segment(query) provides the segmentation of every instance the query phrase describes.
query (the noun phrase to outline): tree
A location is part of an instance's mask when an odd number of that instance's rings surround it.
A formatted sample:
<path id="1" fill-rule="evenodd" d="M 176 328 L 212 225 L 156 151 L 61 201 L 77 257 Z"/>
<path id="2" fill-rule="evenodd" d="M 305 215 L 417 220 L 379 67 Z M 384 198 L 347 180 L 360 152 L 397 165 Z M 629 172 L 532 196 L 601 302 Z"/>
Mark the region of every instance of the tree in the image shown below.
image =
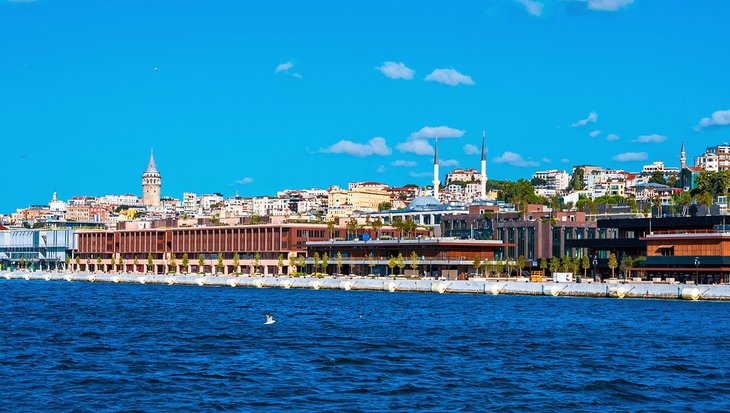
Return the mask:
<path id="1" fill-rule="evenodd" d="M 387 264 L 391 271 L 391 275 L 394 276 L 395 276 L 394 272 L 394 269 L 397 265 L 396 259 L 392 256 L 391 256 Z"/>
<path id="2" fill-rule="evenodd" d="M 657 210 L 657 216 L 660 217 L 662 216 L 661 211 L 662 199 L 658 196 L 656 196 L 652 198 L 652 203 L 653 207 Z"/>
<path id="3" fill-rule="evenodd" d="M 96 262 L 96 271 L 100 271 L 101 264 L 102 260 L 101 257 L 97 257 Z"/>
<path id="4" fill-rule="evenodd" d="M 357 220 L 355 218 L 351 218 L 347 223 L 346 225 L 346 229 L 348 234 L 348 239 L 352 239 L 349 237 L 352 235 L 356 236 L 357 234 L 357 230 L 359 227 Z"/>
<path id="5" fill-rule="evenodd" d="M 189 257 L 188 253 L 187 252 L 183 254 L 181 263 L 183 268 L 183 270 L 186 274 L 188 272 L 189 264 L 190 264 Z"/>
<path id="6" fill-rule="evenodd" d="M 713 199 L 712 195 L 708 192 L 703 192 L 697 196 L 697 203 L 706 207 L 707 209 L 707 214 L 705 215 L 710 215 L 709 207 L 713 204 Z"/>
<path id="7" fill-rule="evenodd" d="M 289 272 L 291 272 L 291 268 L 294 268 L 294 271 L 297 272 L 296 263 L 295 257 L 290 255 L 288 259 Z"/>
<path id="8" fill-rule="evenodd" d="M 643 213 L 645 217 L 649 217 L 649 216 L 651 213 L 651 203 L 647 202 L 645 202 L 643 207 L 642 209 L 642 213 Z"/>
<path id="9" fill-rule="evenodd" d="M 223 259 L 223 255 L 220 251 L 217 255 L 217 259 L 216 268 L 219 270 L 217 271 L 222 271 L 224 267 Z"/>
<path id="10" fill-rule="evenodd" d="M 540 262 L 539 267 L 542 271 L 544 276 L 545 272 L 545 271 L 548 267 L 548 263 L 546 259 L 546 258 L 543 257 Z"/>
<path id="11" fill-rule="evenodd" d="M 373 274 L 373 269 L 375 266 L 375 259 L 373 253 L 371 253 L 369 254 L 368 265 L 370 269 L 370 274 Z"/>
<path id="12" fill-rule="evenodd" d="M 234 272 L 239 272 L 240 260 L 239 254 L 236 251 L 233 256 L 233 262 Z"/>
<path id="13" fill-rule="evenodd" d="M 681 215 L 684 216 L 687 214 L 687 211 L 692 202 L 692 197 L 689 191 L 682 191 L 677 194 L 673 195 L 672 199 L 674 204 L 678 205 L 682 208 Z"/>
<path id="14" fill-rule="evenodd" d="M 544 179 L 536 177 L 535 177 L 530 180 L 530 182 L 531 184 L 536 187 L 539 186 L 543 186 L 547 185 L 547 181 Z"/>
<path id="15" fill-rule="evenodd" d="M 631 213 L 637 213 L 638 211 L 637 204 L 635 198 L 632 197 L 627 199 L 627 204 L 629 207 Z"/>
<path id="16" fill-rule="evenodd" d="M 583 255 L 582 259 L 581 260 L 581 268 L 582 268 L 584 273 L 584 277 L 586 277 L 586 272 L 590 267 L 590 261 L 587 255 Z"/>
<path id="17" fill-rule="evenodd" d="M 169 262 L 170 267 L 173 267 L 173 270 L 177 265 L 176 259 L 176 255 L 175 253 L 171 253 L 170 260 L 170 264 Z"/>
<path id="18" fill-rule="evenodd" d="M 403 274 L 403 270 L 405 267 L 406 266 L 404 258 L 402 254 L 400 253 L 399 253 L 396 260 L 397 261 L 397 265 L 399 269 L 399 274 L 401 275 Z"/>
<path id="19" fill-rule="evenodd" d="M 153 262 L 153 258 L 151 253 L 148 253 L 147 258 L 147 272 L 150 273 L 152 272 Z"/>
<path id="20" fill-rule="evenodd" d="M 111 254 L 109 264 L 110 271 L 112 271 L 115 269 L 113 268 L 115 265 L 115 259 L 114 254 Z"/>
<path id="21" fill-rule="evenodd" d="M 316 274 L 319 267 L 320 257 L 319 253 L 317 252 L 316 251 L 313 255 L 313 273 L 315 273 Z"/>
<path id="22" fill-rule="evenodd" d="M 581 266 L 581 261 L 577 256 L 576 258 L 572 260 L 571 265 L 572 263 L 572 270 L 573 274 L 578 274 Z"/>
<path id="23" fill-rule="evenodd" d="M 342 256 L 341 252 L 338 251 L 336 257 L 337 274 L 341 274 L 342 266 L 343 262 L 342 261 Z"/>
<path id="24" fill-rule="evenodd" d="M 199 273 L 203 273 L 204 269 L 204 258 L 203 254 L 199 254 L 198 261 L 198 271 Z"/>
<path id="25" fill-rule="evenodd" d="M 478 271 L 482 264 L 482 261 L 480 256 L 475 256 L 473 260 L 472 265 L 475 270 L 478 276 Z"/>
<path id="26" fill-rule="evenodd" d="M 515 205 L 538 204 L 548 205 L 547 198 L 536 195 L 534 186 L 528 181 L 524 179 L 519 179 L 515 182 L 511 182 L 505 181 L 502 186 L 498 191 L 497 195 L 497 199 L 507 202 L 511 202 Z"/>
<path id="27" fill-rule="evenodd" d="M 278 274 L 283 274 L 283 269 L 284 263 L 283 254 L 281 253 L 279 254 L 278 255 L 277 267 L 278 269 Z"/>
<path id="28" fill-rule="evenodd" d="M 327 274 L 327 269 L 329 262 L 329 257 L 327 252 L 326 252 L 322 254 L 321 261 L 322 272 L 325 274 Z"/>
<path id="29" fill-rule="evenodd" d="M 372 223 L 371 225 L 374 231 L 375 231 L 375 235 L 376 239 L 380 237 L 380 230 L 381 230 L 383 226 L 383 222 L 380 217 L 377 217 Z"/>
<path id="30" fill-rule="evenodd" d="M 118 266 L 119 270 L 123 272 L 124 270 L 124 264 L 123 255 L 120 253 L 118 256 Z"/>
<path id="31" fill-rule="evenodd" d="M 138 270 L 139 262 L 137 256 L 136 258 L 136 254 L 133 259 L 133 265 L 134 267 L 133 272 L 139 271 Z"/>
<path id="32" fill-rule="evenodd" d="M 626 280 L 627 278 L 627 269 L 629 266 L 627 260 L 627 256 L 624 256 L 621 260 L 619 266 L 620 271 Z"/>
<path id="33" fill-rule="evenodd" d="M 65 270 L 68 271 L 68 269 L 70 262 L 71 259 L 70 258 L 67 254 L 65 258 Z"/>
<path id="34" fill-rule="evenodd" d="M 663 185 L 666 185 L 667 183 L 666 179 L 662 171 L 654 171 L 648 181 L 650 183 L 655 183 Z"/>
<path id="35" fill-rule="evenodd" d="M 383 211 L 392 209 L 392 203 L 388 201 L 386 201 L 378 204 L 378 211 Z"/>
<path id="36" fill-rule="evenodd" d="M 584 189 L 584 169 L 579 167 L 574 169 L 571 180 L 568 186 L 568 190 L 580 190 Z"/>
<path id="37" fill-rule="evenodd" d="M 549 267 L 551 274 L 554 273 L 558 272 L 560 268 L 560 263 L 561 265 L 559 258 L 558 258 L 554 256 L 550 258 Z"/>
<path id="38" fill-rule="evenodd" d="M 572 268 L 572 262 L 571 257 L 570 257 L 566 255 L 562 258 L 561 263 L 561 271 L 566 272 L 570 272 Z"/>
<path id="39" fill-rule="evenodd" d="M 525 262 L 525 258 L 523 255 L 519 255 L 517 265 L 519 269 L 519 275 L 521 278 L 522 274 L 522 273 L 526 263 Z"/>
<path id="40" fill-rule="evenodd" d="M 417 271 L 419 266 L 418 262 L 419 258 L 417 253 L 415 251 L 412 251 L 411 255 L 410 253 L 410 268 L 415 271 Z"/>
<path id="41" fill-rule="evenodd" d="M 303 273 L 306 261 L 306 258 L 303 256 L 298 256 L 297 259 L 297 265 L 299 268 L 299 272 L 302 273 Z"/>
<path id="42" fill-rule="evenodd" d="M 399 238 L 403 238 L 404 224 L 403 219 L 402 221 L 401 217 L 396 217 L 393 224 L 393 228 L 399 233 Z"/>
<path id="43" fill-rule="evenodd" d="M 730 170 L 725 170 L 721 171 L 706 171 L 701 173 L 695 180 L 696 188 L 692 191 L 693 195 L 698 195 L 706 192 L 710 194 L 711 198 L 726 194 L 730 185 Z"/>
<path id="44" fill-rule="evenodd" d="M 616 256 L 614 253 L 611 253 L 609 257 L 608 264 L 608 265 L 612 272 L 612 278 L 614 278 L 615 272 L 615 270 L 618 266 L 618 264 Z"/>
<path id="45" fill-rule="evenodd" d="M 254 255 L 253 264 L 254 269 L 254 273 L 258 273 L 259 268 L 260 264 L 260 255 L 257 251 Z"/>
<path id="46" fill-rule="evenodd" d="M 334 233 L 335 223 L 332 221 L 328 221 L 327 224 L 327 229 L 329 236 L 330 239 L 336 238 L 334 237 Z"/>

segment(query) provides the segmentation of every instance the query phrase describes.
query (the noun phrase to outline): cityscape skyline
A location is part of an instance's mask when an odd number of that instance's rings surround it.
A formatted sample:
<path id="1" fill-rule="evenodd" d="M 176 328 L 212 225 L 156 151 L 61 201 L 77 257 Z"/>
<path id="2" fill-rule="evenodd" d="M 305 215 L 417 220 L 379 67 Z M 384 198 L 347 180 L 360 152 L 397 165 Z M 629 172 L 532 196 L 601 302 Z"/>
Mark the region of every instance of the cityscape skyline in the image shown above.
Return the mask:
<path id="1" fill-rule="evenodd" d="M 260 195 L 286 188 L 320 188 L 352 181 L 384 181 L 395 185 L 430 184 L 434 136 L 440 135 L 442 168 L 479 168 L 481 133 L 486 130 L 488 176 L 494 180 L 528 178 L 537 170 L 564 169 L 583 163 L 634 171 L 655 160 L 678 166 L 677 151 L 684 140 L 690 164 L 708 146 L 727 141 L 729 80 L 721 72 L 730 60 L 717 52 L 727 37 L 719 19 L 730 6 L 722 2 L 689 3 L 678 12 L 644 0 L 595 2 L 468 2 L 464 7 L 444 10 L 435 2 L 423 2 L 415 15 L 408 4 L 291 4 L 285 11 L 275 5 L 202 7 L 196 2 L 175 2 L 176 16 L 167 16 L 168 3 L 145 5 L 145 18 L 135 15 L 135 5 L 99 5 L 91 3 L 7 2 L 0 4 L 0 31 L 8 40 L 0 48 L 7 60 L 0 64 L 0 75 L 9 104 L 0 117 L 0 128 L 8 143 L 2 212 L 47 201 L 52 192 L 67 195 L 122 193 L 139 194 L 138 179 L 150 146 L 162 155 L 158 162 L 166 178 L 161 194 L 178 196 L 184 192 Z"/>

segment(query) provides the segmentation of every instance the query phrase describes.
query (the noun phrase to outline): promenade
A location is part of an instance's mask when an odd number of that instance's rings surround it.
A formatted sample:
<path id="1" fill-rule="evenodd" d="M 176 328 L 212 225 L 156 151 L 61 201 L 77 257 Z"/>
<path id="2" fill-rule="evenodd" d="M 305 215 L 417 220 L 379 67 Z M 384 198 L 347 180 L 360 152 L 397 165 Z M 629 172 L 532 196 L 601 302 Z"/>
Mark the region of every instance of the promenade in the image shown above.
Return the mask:
<path id="1" fill-rule="evenodd" d="M 97 282 L 205 286 L 264 288 L 289 288 L 335 290 L 359 290 L 393 292 L 461 293 L 499 295 L 538 295 L 558 297 L 594 297 L 622 299 L 627 298 L 641 298 L 730 301 L 730 285 L 697 285 L 637 283 L 559 283 L 545 282 L 541 283 L 506 281 L 464 280 L 438 280 L 387 278 L 327 277 L 288 277 L 284 276 L 252 277 L 218 276 L 193 274 L 185 275 L 117 274 L 100 273 L 16 272 L 0 272 L 0 278 L 7 280 L 29 280 L 67 282 Z"/>

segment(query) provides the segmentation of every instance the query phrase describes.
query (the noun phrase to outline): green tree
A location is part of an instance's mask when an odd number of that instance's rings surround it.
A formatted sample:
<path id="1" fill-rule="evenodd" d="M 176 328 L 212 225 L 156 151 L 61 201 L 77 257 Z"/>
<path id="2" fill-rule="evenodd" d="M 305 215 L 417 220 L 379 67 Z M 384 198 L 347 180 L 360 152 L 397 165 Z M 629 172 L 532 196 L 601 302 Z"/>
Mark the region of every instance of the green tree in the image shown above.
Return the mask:
<path id="1" fill-rule="evenodd" d="M 288 259 L 288 264 L 289 268 L 288 272 L 291 272 L 291 269 L 294 268 L 295 272 L 299 272 L 298 271 L 296 267 L 296 262 L 295 257 L 290 255 Z"/>
<path id="2" fill-rule="evenodd" d="M 171 253 L 169 265 L 174 269 L 177 265 L 176 259 L 176 255 L 175 253 Z"/>
<path id="3" fill-rule="evenodd" d="M 204 258 L 203 254 L 199 254 L 198 261 L 198 271 L 199 273 L 203 273 L 204 271 Z"/>
<path id="4" fill-rule="evenodd" d="M 637 213 L 638 211 L 637 204 L 635 198 L 632 197 L 627 199 L 627 204 L 629 207 L 631 213 Z"/>
<path id="5" fill-rule="evenodd" d="M 475 256 L 472 263 L 472 266 L 477 274 L 478 276 L 478 271 L 482 264 L 482 261 L 480 256 Z"/>
<path id="6" fill-rule="evenodd" d="M 330 239 L 334 239 L 335 238 L 334 234 L 335 224 L 333 221 L 328 221 L 327 224 L 327 229 L 329 236 Z"/>
<path id="7" fill-rule="evenodd" d="M 118 267 L 120 271 L 124 271 L 124 264 L 123 255 L 120 253 L 118 256 Z"/>
<path id="8" fill-rule="evenodd" d="M 571 267 L 572 273 L 577 275 L 579 272 L 581 265 L 581 260 L 577 257 L 575 257 L 571 262 L 572 268 Z"/>
<path id="9" fill-rule="evenodd" d="M 546 271 L 545 271 L 548 267 L 548 263 L 546 259 L 546 258 L 543 257 L 540 261 L 539 266 L 543 273 L 544 276 Z"/>
<path id="10" fill-rule="evenodd" d="M 664 172 L 658 171 L 654 171 L 648 181 L 650 183 L 655 183 L 663 185 L 667 185 L 667 182 L 663 173 Z"/>
<path id="11" fill-rule="evenodd" d="M 524 179 L 519 179 L 515 182 L 505 181 L 502 186 L 498 191 L 497 195 L 497 199 L 507 202 L 511 202 L 515 205 L 538 204 L 549 205 L 547 198 L 536 195 L 534 186 L 528 181 Z"/>
<path id="12" fill-rule="evenodd" d="M 114 254 L 111 254 L 109 264 L 110 271 L 112 271 L 114 270 L 115 262 L 115 258 Z"/>
<path id="13" fill-rule="evenodd" d="M 677 194 L 673 195 L 672 199 L 674 204 L 678 205 L 681 209 L 681 215 L 684 216 L 687 214 L 687 211 L 692 202 L 692 197 L 689 191 L 682 191 Z"/>
<path id="14" fill-rule="evenodd" d="M 321 262 L 322 272 L 325 274 L 327 274 L 327 268 L 329 264 L 329 256 L 327 252 L 322 253 Z"/>
<path id="15" fill-rule="evenodd" d="M 342 264 L 343 266 L 342 256 L 341 252 L 338 251 L 336 257 L 336 259 L 337 273 L 340 274 L 342 273 Z"/>
<path id="16" fill-rule="evenodd" d="M 96 262 L 96 271 L 101 271 L 101 265 L 102 261 L 101 257 L 97 257 Z"/>
<path id="17" fill-rule="evenodd" d="M 645 202 L 643 207 L 642 209 L 642 213 L 643 213 L 645 217 L 649 217 L 651 213 L 651 203 L 649 202 Z"/>
<path id="18" fill-rule="evenodd" d="M 583 276 L 586 277 L 586 272 L 590 267 L 590 261 L 587 255 L 583 255 L 582 259 L 581 260 L 581 267 L 583 270 Z"/>
<path id="19" fill-rule="evenodd" d="M 152 268 L 154 263 L 153 261 L 153 257 L 151 253 L 148 253 L 147 258 L 147 272 L 150 273 L 152 272 Z"/>
<path id="20" fill-rule="evenodd" d="M 368 265 L 370 269 L 370 274 L 373 274 L 373 269 L 375 266 L 375 259 L 373 253 L 371 253 L 369 254 Z"/>
<path id="21" fill-rule="evenodd" d="M 701 205 L 705 206 L 707 209 L 707 214 L 705 215 L 710 215 L 709 207 L 713 204 L 713 199 L 712 195 L 708 192 L 703 192 L 698 195 L 696 199 L 698 204 Z"/>
<path id="22" fill-rule="evenodd" d="M 65 270 L 68 271 L 71 259 L 68 255 L 65 258 Z"/>
<path id="23" fill-rule="evenodd" d="M 550 258 L 549 267 L 551 274 L 559 271 L 561 263 L 560 264 L 560 259 L 554 256 Z"/>
<path id="24" fill-rule="evenodd" d="M 658 196 L 656 196 L 652 198 L 652 204 L 654 208 L 657 212 L 657 217 L 661 217 L 662 216 L 661 211 L 662 199 Z"/>
<path id="25" fill-rule="evenodd" d="M 391 256 L 387 264 L 391 271 L 391 275 L 394 276 L 395 276 L 394 272 L 394 268 L 397 266 L 397 262 L 395 258 L 392 256 Z"/>
<path id="26" fill-rule="evenodd" d="M 277 264 L 278 272 L 279 274 L 283 274 L 284 259 L 282 253 L 281 253 L 279 254 L 278 255 L 278 259 Z"/>
<path id="27" fill-rule="evenodd" d="M 258 273 L 259 272 L 260 260 L 260 255 L 257 251 L 254 255 L 253 264 L 254 269 L 254 273 Z"/>
<path id="28" fill-rule="evenodd" d="M 186 273 L 188 272 L 189 266 L 190 265 L 189 256 L 187 252 L 183 254 L 181 263 L 183 268 L 183 272 Z"/>
<path id="29" fill-rule="evenodd" d="M 614 253 L 611 253 L 609 257 L 608 264 L 608 265 L 612 272 L 612 278 L 614 278 L 615 272 L 615 270 L 618 266 L 618 264 L 616 256 Z"/>
<path id="30" fill-rule="evenodd" d="M 521 277 L 526 264 L 524 255 L 523 257 L 521 254 L 518 258 L 517 267 L 518 265 L 519 272 L 519 276 Z"/>
<path id="31" fill-rule="evenodd" d="M 722 171 L 706 171 L 701 173 L 695 180 L 696 188 L 692 191 L 693 195 L 699 195 L 706 192 L 713 198 L 726 194 L 730 185 L 730 170 L 724 170 Z"/>
<path id="32" fill-rule="evenodd" d="M 403 233 L 405 225 L 401 217 L 396 217 L 393 223 L 393 227 L 399 234 L 399 238 L 403 238 Z"/>
<path id="33" fill-rule="evenodd" d="M 355 218 L 351 218 L 347 223 L 346 225 L 346 229 L 348 234 L 348 238 L 355 237 L 356 237 L 357 233 L 357 229 L 359 228 L 359 224 Z"/>
<path id="34" fill-rule="evenodd" d="M 134 268 L 133 271 L 134 272 L 138 271 L 139 262 L 137 257 L 136 254 L 133 258 L 133 264 Z"/>
<path id="35" fill-rule="evenodd" d="M 572 262 L 571 257 L 570 257 L 566 255 L 562 258 L 561 263 L 561 268 L 562 272 L 570 272 L 572 268 Z"/>
<path id="36" fill-rule="evenodd" d="M 315 252 L 313 255 L 313 273 L 315 273 L 315 275 L 318 271 L 320 259 L 320 256 L 318 252 Z"/>
<path id="37" fill-rule="evenodd" d="M 240 268 L 239 269 L 240 263 L 240 258 L 238 253 L 236 251 L 233 256 L 233 262 L 234 272 L 239 272 Z"/>
<path id="38" fill-rule="evenodd" d="M 298 256 L 297 259 L 297 265 L 299 269 L 299 272 L 302 273 L 304 272 L 304 268 L 306 263 L 306 258 L 303 256 Z"/>
<path id="39" fill-rule="evenodd" d="M 217 259 L 216 268 L 219 270 L 217 271 L 222 271 L 224 267 L 223 259 L 223 255 L 220 251 L 217 255 Z"/>
<path id="40" fill-rule="evenodd" d="M 387 202 L 382 202 L 378 204 L 378 211 L 384 211 L 392 209 L 392 205 L 391 202 L 385 201 Z"/>
<path id="41" fill-rule="evenodd" d="M 579 167 L 573 171 L 573 173 L 567 190 L 582 190 L 585 188 L 584 179 L 584 169 Z"/>
<path id="42" fill-rule="evenodd" d="M 404 257 L 403 256 L 401 253 L 399 253 L 396 260 L 397 261 L 397 265 L 399 269 L 399 274 L 403 275 L 403 270 L 405 267 L 406 266 Z"/>
<path id="43" fill-rule="evenodd" d="M 378 217 L 373 221 L 372 225 L 373 231 L 374 229 L 376 239 L 380 237 L 380 232 L 383 226 L 383 223 L 380 217 Z"/>

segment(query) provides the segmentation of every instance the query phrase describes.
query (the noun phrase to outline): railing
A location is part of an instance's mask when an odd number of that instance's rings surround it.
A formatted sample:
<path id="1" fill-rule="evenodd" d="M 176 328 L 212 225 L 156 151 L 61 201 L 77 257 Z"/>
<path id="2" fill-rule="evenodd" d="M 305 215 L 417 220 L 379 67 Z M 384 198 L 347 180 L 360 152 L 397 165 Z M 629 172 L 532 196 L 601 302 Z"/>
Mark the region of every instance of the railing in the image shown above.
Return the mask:
<path id="1" fill-rule="evenodd" d="M 713 234 L 730 233 L 730 228 L 726 229 L 716 229 L 689 229 L 667 230 L 658 230 L 652 231 L 652 235 L 663 235 L 686 234 Z"/>

